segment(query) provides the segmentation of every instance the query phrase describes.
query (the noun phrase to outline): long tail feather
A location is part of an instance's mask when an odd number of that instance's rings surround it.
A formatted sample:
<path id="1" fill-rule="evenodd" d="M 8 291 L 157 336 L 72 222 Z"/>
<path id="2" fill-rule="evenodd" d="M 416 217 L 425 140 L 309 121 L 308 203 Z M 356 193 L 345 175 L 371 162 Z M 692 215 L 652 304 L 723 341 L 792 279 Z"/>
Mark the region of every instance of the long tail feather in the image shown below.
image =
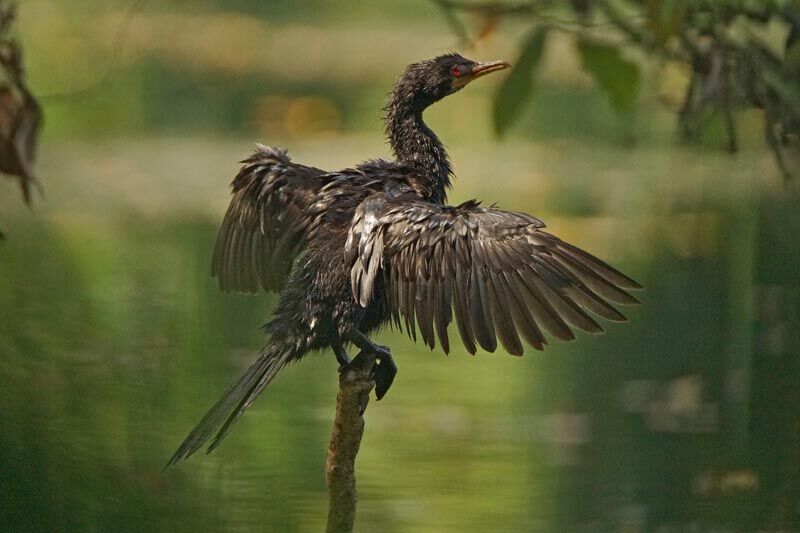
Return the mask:
<path id="1" fill-rule="evenodd" d="M 240 378 L 229 387 L 192 430 L 170 459 L 165 468 L 189 457 L 202 447 L 212 436 L 216 432 L 208 452 L 217 447 L 243 413 L 277 374 L 291 359 L 291 354 L 269 346 L 264 349 L 259 357 L 243 374 Z"/>

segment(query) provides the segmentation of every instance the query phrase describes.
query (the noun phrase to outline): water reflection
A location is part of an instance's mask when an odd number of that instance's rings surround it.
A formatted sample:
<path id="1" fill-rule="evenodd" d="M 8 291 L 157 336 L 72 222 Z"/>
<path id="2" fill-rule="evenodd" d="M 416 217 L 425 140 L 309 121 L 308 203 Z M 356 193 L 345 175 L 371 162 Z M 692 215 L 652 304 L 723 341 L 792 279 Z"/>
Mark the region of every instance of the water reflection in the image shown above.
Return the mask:
<path id="1" fill-rule="evenodd" d="M 610 327 L 611 333 L 520 358 L 482 354 L 474 359 L 456 349 L 448 358 L 413 344 L 398 333 L 386 332 L 380 341 L 393 346 L 401 371 L 387 400 L 371 403 L 359 463 L 359 531 L 626 531 L 747 530 L 797 522 L 792 492 L 791 430 L 779 434 L 784 444 L 770 442 L 770 433 L 799 414 L 787 381 L 769 382 L 777 371 L 754 357 L 752 346 L 763 346 L 771 361 L 796 348 L 797 297 L 782 290 L 780 272 L 755 292 L 764 302 L 754 345 L 750 332 L 756 252 L 758 209 L 745 203 L 683 206 L 677 215 L 642 215 L 647 254 L 611 257 L 626 271 L 637 272 L 647 286 L 646 305 L 631 311 L 632 324 Z M 5 530 L 321 531 L 326 513 L 324 461 L 336 390 L 335 360 L 325 353 L 288 369 L 247 415 L 221 449 L 162 473 L 164 463 L 187 430 L 253 355 L 263 340 L 257 327 L 266 319 L 272 299 L 221 295 L 208 275 L 208 256 L 216 225 L 216 216 L 161 213 L 144 217 L 134 211 L 84 213 L 72 209 L 14 225 L 11 239 L 0 247 L 0 455 L 2 524 Z M 612 212 L 594 226 L 579 218 L 563 221 L 563 226 L 613 236 L 620 225 Z M 537 206 L 541 199 L 515 196 L 508 207 Z M 598 239 L 593 249 L 614 250 L 614 239 Z M 779 517 L 773 503 L 787 501 Z"/>

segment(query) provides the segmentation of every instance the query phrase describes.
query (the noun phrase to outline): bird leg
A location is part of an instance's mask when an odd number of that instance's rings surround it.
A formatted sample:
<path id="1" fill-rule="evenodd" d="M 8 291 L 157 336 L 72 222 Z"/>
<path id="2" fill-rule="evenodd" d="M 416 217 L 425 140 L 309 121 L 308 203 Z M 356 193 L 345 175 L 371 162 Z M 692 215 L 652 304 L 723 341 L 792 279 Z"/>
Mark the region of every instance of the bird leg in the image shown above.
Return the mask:
<path id="1" fill-rule="evenodd" d="M 335 354 L 337 361 L 340 365 L 338 370 L 340 373 L 351 363 L 351 359 L 350 359 L 341 342 L 337 342 L 332 344 L 332 348 Z"/>
<path id="2" fill-rule="evenodd" d="M 361 332 L 354 328 L 348 332 L 345 338 L 354 344 L 360 349 L 365 352 L 369 352 L 375 356 L 377 363 L 374 368 L 373 373 L 375 384 L 376 399 L 381 400 L 390 387 L 397 373 L 397 368 L 388 347 L 375 344 Z"/>

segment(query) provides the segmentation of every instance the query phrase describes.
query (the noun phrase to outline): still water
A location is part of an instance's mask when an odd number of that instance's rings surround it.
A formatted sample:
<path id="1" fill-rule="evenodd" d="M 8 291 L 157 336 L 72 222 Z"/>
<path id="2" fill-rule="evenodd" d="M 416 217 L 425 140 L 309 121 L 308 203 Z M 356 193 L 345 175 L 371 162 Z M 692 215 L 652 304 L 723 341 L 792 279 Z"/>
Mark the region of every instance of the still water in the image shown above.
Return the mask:
<path id="1" fill-rule="evenodd" d="M 768 154 L 740 161 L 673 149 L 635 152 L 607 148 L 578 162 L 559 159 L 560 146 L 501 148 L 518 164 L 490 183 L 481 180 L 483 153 L 468 149 L 454 158 L 466 163 L 453 201 L 475 195 L 544 217 L 553 231 L 608 259 L 646 285 L 642 306 L 627 310 L 631 324 L 608 326 L 609 333 L 516 358 L 503 354 L 434 353 L 389 330 L 378 341 L 393 347 L 400 374 L 385 400 L 370 403 L 357 471 L 359 494 L 357 530 L 386 532 L 537 531 L 709 531 L 798 530 L 798 416 L 800 409 L 792 379 L 797 376 L 797 284 L 792 244 L 782 247 L 781 259 L 763 258 L 764 225 L 792 211 L 755 201 L 741 184 L 770 161 Z M 246 143 L 156 140 L 95 146 L 73 145 L 53 148 L 42 166 L 52 177 L 47 201 L 33 213 L 18 208 L 14 189 L 3 188 L 3 228 L 9 236 L 0 249 L 0 527 L 9 531 L 322 531 L 327 510 L 324 464 L 336 393 L 336 363 L 332 354 L 322 353 L 286 370 L 250 410 L 218 451 L 161 471 L 176 445 L 264 342 L 258 327 L 268 318 L 274 298 L 222 295 L 209 275 L 209 256 L 226 198 L 226 183 Z M 344 165 L 376 150 L 358 140 L 335 157 L 326 143 L 301 147 L 297 160 Z M 686 170 L 677 179 L 670 168 Z"/>

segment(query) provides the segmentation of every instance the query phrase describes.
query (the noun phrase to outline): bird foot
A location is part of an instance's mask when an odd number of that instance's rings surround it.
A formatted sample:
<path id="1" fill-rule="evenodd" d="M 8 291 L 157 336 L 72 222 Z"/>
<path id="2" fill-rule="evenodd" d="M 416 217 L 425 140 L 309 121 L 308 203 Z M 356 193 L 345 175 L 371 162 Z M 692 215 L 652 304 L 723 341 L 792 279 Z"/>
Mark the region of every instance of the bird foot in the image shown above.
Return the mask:
<path id="1" fill-rule="evenodd" d="M 381 400 L 389 390 L 397 373 L 397 367 L 388 348 L 383 346 L 378 346 L 381 350 L 381 354 L 376 354 L 377 362 L 373 369 L 373 376 L 376 385 L 375 387 L 376 399 Z"/>
<path id="2" fill-rule="evenodd" d="M 373 350 L 372 350 L 374 354 L 378 360 L 385 359 L 392 359 L 391 351 L 389 347 L 382 345 L 373 344 Z"/>
<path id="3" fill-rule="evenodd" d="M 381 400 L 388 391 L 392 384 L 397 373 L 397 367 L 388 348 L 384 346 L 375 345 L 377 349 L 368 351 L 361 351 L 352 360 L 339 365 L 338 371 L 340 374 L 351 370 L 358 371 L 362 371 L 371 366 L 371 375 L 375 383 L 375 392 L 377 400 Z"/>
<path id="4" fill-rule="evenodd" d="M 356 356 L 351 359 L 353 360 L 348 359 L 346 363 L 341 362 L 338 371 L 341 374 L 350 371 L 362 372 L 366 370 L 373 372 L 376 365 L 376 357 L 370 352 L 361 350 Z"/>
<path id="5" fill-rule="evenodd" d="M 360 348 L 362 351 L 354 360 L 354 362 L 363 355 L 368 354 L 373 357 L 374 365 L 372 369 L 372 373 L 375 384 L 375 391 L 377 400 L 382 399 L 390 388 L 397 373 L 397 367 L 394 362 L 391 351 L 388 347 L 376 344 L 355 328 L 348 333 L 348 340 Z"/>

